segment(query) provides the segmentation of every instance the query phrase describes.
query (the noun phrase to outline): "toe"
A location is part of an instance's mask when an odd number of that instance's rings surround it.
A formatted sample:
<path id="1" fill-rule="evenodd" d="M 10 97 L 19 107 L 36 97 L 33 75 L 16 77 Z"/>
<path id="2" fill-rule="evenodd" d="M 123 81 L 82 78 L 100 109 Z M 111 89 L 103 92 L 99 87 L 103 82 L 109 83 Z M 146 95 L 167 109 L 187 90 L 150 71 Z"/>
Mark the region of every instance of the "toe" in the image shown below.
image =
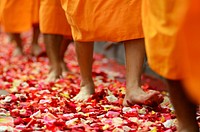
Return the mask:
<path id="1" fill-rule="evenodd" d="M 148 99 L 144 102 L 144 105 L 150 106 L 154 107 L 160 105 L 158 104 L 162 103 L 164 98 L 163 97 L 160 93 L 154 92 L 154 93 L 150 95 Z"/>

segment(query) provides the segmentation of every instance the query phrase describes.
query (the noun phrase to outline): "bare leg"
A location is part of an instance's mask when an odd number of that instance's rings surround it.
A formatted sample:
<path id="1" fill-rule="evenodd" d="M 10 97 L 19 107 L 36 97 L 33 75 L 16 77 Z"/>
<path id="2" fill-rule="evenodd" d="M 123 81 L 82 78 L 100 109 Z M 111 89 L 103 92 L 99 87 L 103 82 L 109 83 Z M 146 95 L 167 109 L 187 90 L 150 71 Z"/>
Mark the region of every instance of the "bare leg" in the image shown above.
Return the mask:
<path id="1" fill-rule="evenodd" d="M 33 25 L 33 36 L 32 43 L 32 47 L 31 51 L 32 55 L 36 56 L 40 54 L 41 53 L 41 49 L 39 45 L 38 46 L 38 42 L 39 34 L 40 34 L 39 25 Z"/>
<path id="2" fill-rule="evenodd" d="M 79 102 L 82 101 L 87 101 L 87 100 L 90 96 L 91 95 L 95 92 L 94 87 L 94 83 L 92 79 L 92 67 L 93 55 L 93 51 L 94 43 L 92 42 L 75 42 L 76 50 L 78 61 L 80 67 L 81 81 L 81 88 L 79 93 L 74 98 L 74 100 Z"/>
<path id="3" fill-rule="evenodd" d="M 13 56 L 23 55 L 23 52 L 22 41 L 19 33 L 10 33 L 10 38 L 16 43 L 16 47 L 14 51 L 13 52 Z"/>
<path id="4" fill-rule="evenodd" d="M 62 43 L 61 46 L 60 52 L 61 56 L 60 54 L 61 58 L 61 62 L 62 72 L 67 72 L 68 70 L 68 69 L 64 60 L 65 51 L 66 51 L 70 43 L 71 42 L 73 41 L 66 38 L 64 38 Z"/>
<path id="5" fill-rule="evenodd" d="M 189 100 L 187 95 L 186 95 L 183 87 L 180 81 L 177 81 L 167 80 L 169 85 L 169 88 L 170 98 L 175 110 L 176 115 L 178 120 L 178 131 L 181 132 L 199 132 L 199 129 L 198 124 L 196 120 L 196 113 L 197 107 Z"/>
<path id="6" fill-rule="evenodd" d="M 151 90 L 147 92 L 144 92 L 141 88 L 141 76 L 143 68 L 144 58 L 145 56 L 145 52 L 144 39 L 136 39 L 138 40 L 134 40 L 126 41 L 124 42 L 126 54 L 126 92 L 125 97 L 123 103 L 124 106 L 127 106 L 137 104 L 154 105 L 158 105 L 156 104 L 161 102 L 158 100 L 159 92 Z"/>
<path id="7" fill-rule="evenodd" d="M 64 36 L 60 35 L 44 34 L 44 41 L 46 46 L 46 50 L 49 60 L 51 69 L 49 74 L 46 80 L 46 82 L 49 82 L 54 81 L 59 78 L 62 74 L 61 62 L 61 58 L 60 53 L 61 43 L 63 39 L 63 37 Z"/>

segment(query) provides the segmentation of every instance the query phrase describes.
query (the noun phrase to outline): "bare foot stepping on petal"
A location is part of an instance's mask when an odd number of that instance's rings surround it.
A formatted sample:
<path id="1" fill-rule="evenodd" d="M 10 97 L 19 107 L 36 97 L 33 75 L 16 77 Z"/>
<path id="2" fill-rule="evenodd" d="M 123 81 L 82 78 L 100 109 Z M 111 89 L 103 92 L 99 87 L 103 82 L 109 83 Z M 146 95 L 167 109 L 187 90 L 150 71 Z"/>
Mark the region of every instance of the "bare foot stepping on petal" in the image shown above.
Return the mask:
<path id="1" fill-rule="evenodd" d="M 87 85 L 85 86 L 81 86 L 80 92 L 73 98 L 74 101 L 79 102 L 85 102 L 89 99 L 92 94 L 94 94 L 95 90 L 94 89 L 94 85 Z"/>
<path id="2" fill-rule="evenodd" d="M 154 90 L 150 90 L 146 92 L 141 89 L 142 88 L 136 88 L 138 89 L 133 89 L 131 92 L 127 91 L 124 99 L 123 104 L 124 106 L 128 106 L 136 104 L 151 106 L 156 106 L 160 104 L 163 100 L 163 98 L 161 94 L 160 93 L 160 92 Z"/>

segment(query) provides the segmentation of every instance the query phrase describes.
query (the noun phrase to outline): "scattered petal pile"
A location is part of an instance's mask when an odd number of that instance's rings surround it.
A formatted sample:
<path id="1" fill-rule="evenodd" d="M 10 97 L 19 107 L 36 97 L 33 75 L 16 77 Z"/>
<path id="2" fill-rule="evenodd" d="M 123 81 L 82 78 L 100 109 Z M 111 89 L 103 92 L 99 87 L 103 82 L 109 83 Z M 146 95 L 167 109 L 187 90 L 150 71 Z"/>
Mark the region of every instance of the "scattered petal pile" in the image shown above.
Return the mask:
<path id="1" fill-rule="evenodd" d="M 72 73 L 68 73 L 67 75 L 53 83 L 45 83 L 44 80 L 47 76 L 49 69 L 47 56 L 43 55 L 39 57 L 26 56 L 16 57 L 10 57 L 14 47 L 6 42 L 7 35 L 2 34 L 0 38 L 0 88 L 9 92 L 9 94 L 0 96 L 0 131 L 33 131 L 37 132 L 48 131 L 59 132 L 63 131 L 82 132 L 86 131 L 99 132 L 103 131 L 107 132 L 111 131 L 116 132 L 135 132 L 139 131 L 162 132 L 169 132 L 176 131 L 176 120 L 172 106 L 169 100 L 167 92 L 162 92 L 164 96 L 164 100 L 162 104 L 155 108 L 143 106 L 135 105 L 131 107 L 123 107 L 122 103 L 125 92 L 125 83 L 118 78 L 124 80 L 125 68 L 114 61 L 106 58 L 101 55 L 95 54 L 95 57 L 93 69 L 93 75 L 96 86 L 96 94 L 91 97 L 90 98 L 87 103 L 76 103 L 71 100 L 79 91 L 80 79 L 78 65 L 76 61 L 73 44 L 70 46 L 65 58 L 68 66 Z M 145 76 L 143 78 L 144 83 L 143 88 L 145 89 L 154 88 L 150 85 L 152 79 Z M 23 41 L 28 43 L 27 35 Z M 27 54 L 30 47 L 27 46 L 26 50 Z"/>

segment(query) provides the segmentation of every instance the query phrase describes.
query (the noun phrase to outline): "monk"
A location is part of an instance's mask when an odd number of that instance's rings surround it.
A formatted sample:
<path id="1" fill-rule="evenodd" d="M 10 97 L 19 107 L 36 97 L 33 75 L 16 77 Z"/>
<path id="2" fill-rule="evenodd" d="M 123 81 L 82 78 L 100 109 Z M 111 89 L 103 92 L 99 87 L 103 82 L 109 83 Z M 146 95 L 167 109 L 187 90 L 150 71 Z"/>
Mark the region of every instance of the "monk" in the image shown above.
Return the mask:
<path id="1" fill-rule="evenodd" d="M 141 19 L 141 0 L 128 1 L 130 0 L 114 0 L 108 1 L 102 0 L 93 2 L 90 0 L 83 0 L 79 1 L 73 0 L 62 0 L 62 5 L 65 10 L 67 18 L 72 30 L 72 34 L 75 44 L 78 61 L 80 67 L 81 83 L 80 87 L 81 87 L 80 91 L 74 98 L 74 100 L 80 102 L 85 101 L 95 92 L 93 79 L 92 78 L 92 71 L 93 49 L 93 45 L 94 41 L 100 41 L 123 42 L 126 53 L 126 68 L 127 72 L 126 79 L 126 92 L 123 104 L 125 106 L 137 104 L 142 104 L 151 105 L 154 103 L 160 103 L 159 96 L 159 92 L 150 90 L 151 91 L 145 92 L 141 87 L 141 77 L 143 61 L 144 61 L 145 51 L 142 26 Z"/>
<path id="2" fill-rule="evenodd" d="M 68 70 L 64 61 L 64 54 L 70 42 L 72 42 L 71 30 L 66 18 L 64 10 L 63 10 L 61 5 L 60 0 L 41 0 L 40 15 L 40 29 L 41 31 L 44 35 L 44 40 L 46 48 L 46 51 L 49 59 L 50 65 L 50 72 L 45 82 L 49 82 L 56 81 L 56 79 L 60 78 L 64 72 Z"/>
<path id="3" fill-rule="evenodd" d="M 200 103 L 200 69 L 199 71 L 200 63 L 199 54 L 200 48 L 199 44 L 200 42 L 199 38 L 200 28 L 199 24 L 200 22 L 200 2 L 197 0 L 184 0 L 186 1 L 178 0 L 171 1 L 169 0 L 164 1 L 156 0 L 143 0 L 143 23 L 146 45 L 147 55 L 150 67 L 156 72 L 167 79 L 169 86 L 170 99 L 174 107 L 175 111 L 178 121 L 178 132 L 199 132 L 199 128 L 198 124 L 196 120 L 196 112 L 197 108 L 196 105 Z"/>
<path id="4" fill-rule="evenodd" d="M 20 35 L 23 32 L 30 30 L 32 27 L 33 25 L 33 30 L 32 49 L 32 54 L 37 55 L 40 53 L 40 48 L 38 45 L 39 28 L 38 24 L 39 20 L 38 12 L 39 8 L 39 0 L 31 0 L 33 1 L 25 0 L 1 0 L 1 1 L 3 4 L 1 8 L 2 8 L 2 24 L 4 31 L 8 33 L 10 36 L 12 41 L 13 40 L 14 40 L 17 46 L 13 53 L 14 56 L 18 55 L 22 55 L 23 53 L 22 41 Z"/>

